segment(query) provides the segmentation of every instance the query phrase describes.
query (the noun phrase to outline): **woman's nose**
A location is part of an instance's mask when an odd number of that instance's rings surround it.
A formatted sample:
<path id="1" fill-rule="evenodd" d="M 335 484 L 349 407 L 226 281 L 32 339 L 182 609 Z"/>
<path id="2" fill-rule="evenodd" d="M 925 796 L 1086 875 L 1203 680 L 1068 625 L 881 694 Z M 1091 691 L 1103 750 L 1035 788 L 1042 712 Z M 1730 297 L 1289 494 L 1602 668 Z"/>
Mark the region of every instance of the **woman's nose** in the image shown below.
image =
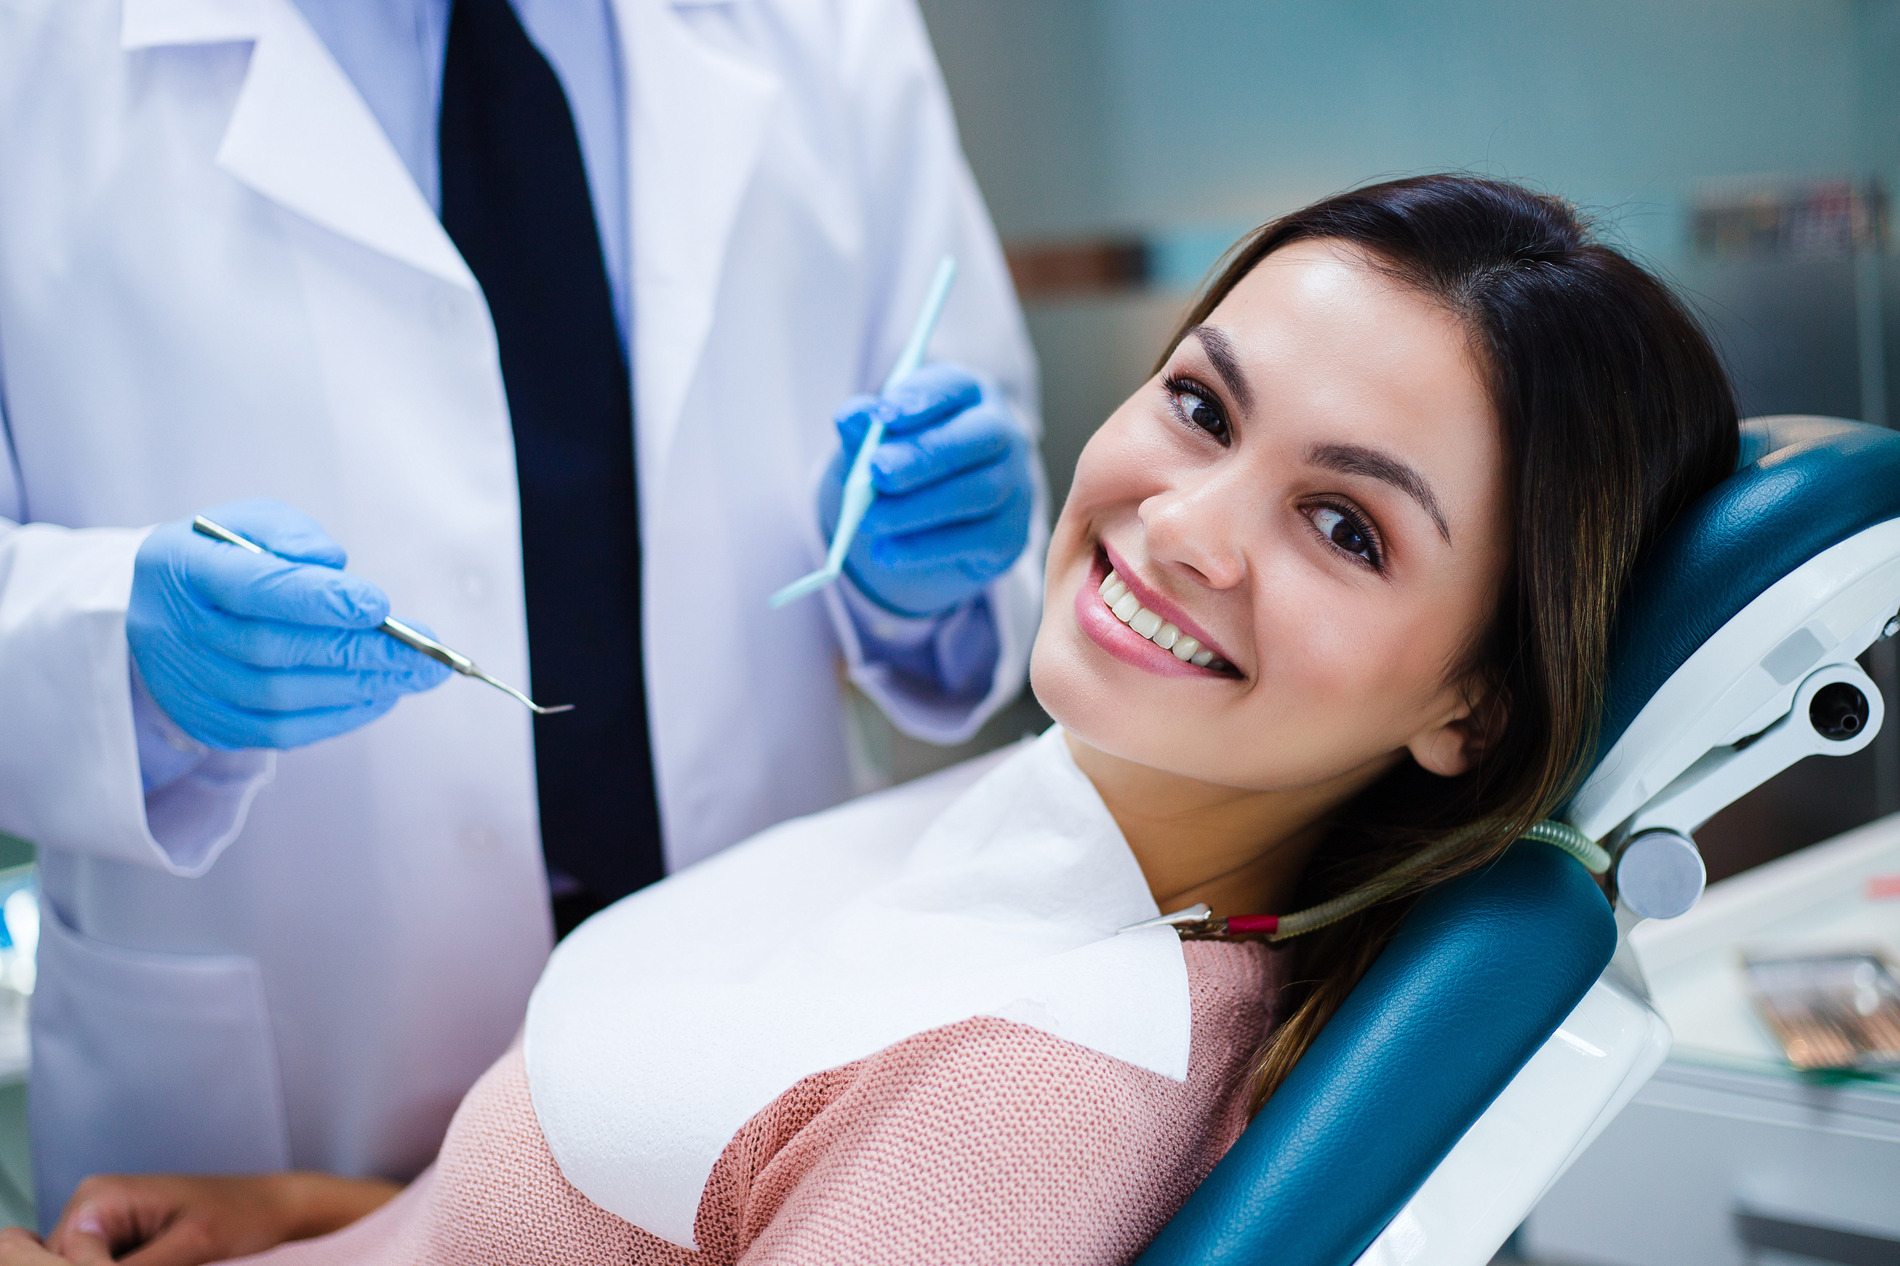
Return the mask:
<path id="1" fill-rule="evenodd" d="M 1220 591 L 1237 586 L 1246 575 L 1244 509 L 1234 503 L 1233 491 L 1217 479 L 1170 489 L 1145 499 L 1137 512 L 1144 528 L 1148 555 L 1156 565 L 1181 567 L 1191 572 L 1198 583 Z"/>

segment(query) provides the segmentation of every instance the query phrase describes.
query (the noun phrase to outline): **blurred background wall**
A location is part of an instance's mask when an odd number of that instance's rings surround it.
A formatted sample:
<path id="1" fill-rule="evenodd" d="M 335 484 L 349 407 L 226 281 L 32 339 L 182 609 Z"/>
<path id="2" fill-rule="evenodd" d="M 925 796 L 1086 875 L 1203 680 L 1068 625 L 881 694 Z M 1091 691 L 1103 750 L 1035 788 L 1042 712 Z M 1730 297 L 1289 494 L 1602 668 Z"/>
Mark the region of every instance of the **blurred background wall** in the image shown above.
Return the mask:
<path id="1" fill-rule="evenodd" d="M 1889 422 L 1884 381 L 1900 357 L 1900 275 L 1885 228 L 1885 199 L 1900 174 L 1900 0 L 1328 0 L 921 0 L 973 167 L 1014 263 L 1043 370 L 1044 449 L 1057 504 L 1087 435 L 1145 376 L 1193 287 L 1240 231 L 1326 193 L 1379 178 L 1452 168 L 1516 179 L 1572 199 L 1596 215 L 1604 235 L 1668 277 L 1703 315 L 1725 350 L 1747 413 L 1814 412 Z M 1900 807 L 1900 739 L 1888 735 L 1861 757 L 1803 764 L 1703 829 L 1713 878 Z M 878 758 L 901 776 L 932 757 L 898 743 Z M 1031 705 L 999 720 L 987 739 L 1010 737 L 1036 720 Z M 1869 664 L 1897 704 L 1891 648 L 1880 647 Z"/>
<path id="2" fill-rule="evenodd" d="M 1171 315 L 1218 247 L 1249 226 L 1329 192 L 1382 177 L 1453 168 L 1518 179 L 1572 199 L 1597 214 L 1610 237 L 1679 281 L 1728 338 L 1750 412 L 1795 408 L 1860 416 L 1851 266 L 1805 260 L 1787 276 L 1751 279 L 1760 266 L 1698 259 L 1690 244 L 1689 216 L 1699 194 L 1749 183 L 1881 178 L 1886 188 L 1900 163 L 1900 7 L 1891 0 L 1608 0 L 1583 5 L 1546 0 L 1356 0 L 1319 4 L 1274 0 L 922 0 L 973 166 L 1004 240 L 1015 246 L 1133 236 L 1157 240 L 1170 258 L 1161 286 L 1108 294 L 1027 297 L 1045 367 L 1045 411 L 1057 453 L 1141 377 L 1156 348 L 1140 338 Z M 1793 336 L 1797 326 L 1807 337 L 1798 353 L 1760 340 Z"/>

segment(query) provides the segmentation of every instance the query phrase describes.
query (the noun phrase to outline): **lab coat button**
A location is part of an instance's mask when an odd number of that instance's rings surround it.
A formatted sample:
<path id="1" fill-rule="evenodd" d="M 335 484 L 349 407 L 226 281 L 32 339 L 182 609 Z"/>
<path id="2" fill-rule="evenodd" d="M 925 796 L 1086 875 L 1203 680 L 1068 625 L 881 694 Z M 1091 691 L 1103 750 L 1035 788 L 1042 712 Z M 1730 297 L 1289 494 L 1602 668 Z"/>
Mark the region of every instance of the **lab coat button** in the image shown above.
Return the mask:
<path id="1" fill-rule="evenodd" d="M 478 604 L 486 600 L 490 592 L 489 580 L 483 572 L 473 568 L 465 568 L 458 572 L 455 578 L 456 591 L 467 603 Z"/>
<path id="2" fill-rule="evenodd" d="M 437 327 L 444 331 L 453 330 L 457 320 L 457 306 L 452 296 L 438 290 L 433 297 L 430 306 L 432 316 Z"/>

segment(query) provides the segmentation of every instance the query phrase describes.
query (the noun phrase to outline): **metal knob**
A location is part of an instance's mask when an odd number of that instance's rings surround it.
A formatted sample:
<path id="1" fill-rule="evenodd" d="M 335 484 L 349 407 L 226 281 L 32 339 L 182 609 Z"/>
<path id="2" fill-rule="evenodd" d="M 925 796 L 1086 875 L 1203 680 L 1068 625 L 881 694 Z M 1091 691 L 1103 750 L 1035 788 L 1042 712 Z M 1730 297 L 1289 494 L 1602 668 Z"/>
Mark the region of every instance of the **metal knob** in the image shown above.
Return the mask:
<path id="1" fill-rule="evenodd" d="M 1698 900 L 1706 884 L 1706 869 L 1695 844 L 1688 836 L 1672 829 L 1651 829 L 1634 836 L 1622 850 L 1615 869 L 1617 890 L 1623 905 L 1644 918 L 1670 919 L 1687 912 Z"/>

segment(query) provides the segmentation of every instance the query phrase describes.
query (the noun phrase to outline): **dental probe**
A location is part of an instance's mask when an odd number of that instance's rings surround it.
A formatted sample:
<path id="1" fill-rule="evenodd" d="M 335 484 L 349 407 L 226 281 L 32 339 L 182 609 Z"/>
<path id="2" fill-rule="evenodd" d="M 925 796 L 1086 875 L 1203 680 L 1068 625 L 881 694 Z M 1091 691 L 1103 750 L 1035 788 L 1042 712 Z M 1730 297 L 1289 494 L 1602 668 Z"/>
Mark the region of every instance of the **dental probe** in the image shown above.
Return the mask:
<path id="1" fill-rule="evenodd" d="M 824 566 L 776 592 L 768 601 L 773 610 L 828 586 L 841 574 L 844 560 L 860 525 L 875 498 L 870 465 L 873 454 L 883 438 L 885 423 L 880 413 L 873 417 L 844 482 L 839 518 Z M 880 391 L 880 396 L 888 396 L 921 362 L 958 270 L 954 257 L 946 254 L 939 262 L 926 297 L 909 338 Z"/>
<path id="2" fill-rule="evenodd" d="M 383 633 L 447 666 L 459 674 L 481 680 L 518 700 L 539 716 L 571 711 L 575 705 L 542 706 L 536 703 L 522 692 L 483 671 L 469 658 L 391 617 L 378 626 Z M 264 555 L 271 553 L 247 538 L 203 516 L 195 516 L 192 525 L 194 532 L 244 549 L 255 554 Z"/>

